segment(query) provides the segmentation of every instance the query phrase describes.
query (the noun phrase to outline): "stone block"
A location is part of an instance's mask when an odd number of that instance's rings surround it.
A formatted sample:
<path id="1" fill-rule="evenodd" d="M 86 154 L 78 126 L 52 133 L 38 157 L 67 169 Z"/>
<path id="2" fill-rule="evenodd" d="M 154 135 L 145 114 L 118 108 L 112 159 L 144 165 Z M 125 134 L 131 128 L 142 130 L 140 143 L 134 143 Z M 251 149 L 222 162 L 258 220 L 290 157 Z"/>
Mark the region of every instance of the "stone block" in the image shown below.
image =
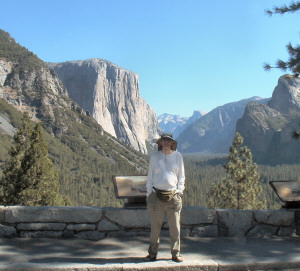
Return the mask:
<path id="1" fill-rule="evenodd" d="M 8 223 L 33 222 L 54 222 L 77 223 L 95 223 L 101 220 L 102 216 L 102 209 L 94 207 L 50 207 L 46 206 L 40 207 L 16 206 L 6 207 L 5 216 L 5 221 Z"/>
<path id="2" fill-rule="evenodd" d="M 66 229 L 68 230 L 75 231 L 85 231 L 87 230 L 94 231 L 96 228 L 95 224 L 69 224 L 71 225 L 67 225 Z"/>
<path id="3" fill-rule="evenodd" d="M 251 227 L 253 219 L 253 212 L 250 210 L 237 210 L 223 209 L 219 209 L 217 210 L 219 222 L 219 232 L 220 236 L 230 236 L 228 237 L 237 236 L 244 236 L 248 232 Z"/>
<path id="4" fill-rule="evenodd" d="M 209 225 L 205 226 L 195 227 L 192 231 L 192 236 L 205 237 L 217 237 L 219 236 L 218 227 L 217 225 Z"/>
<path id="5" fill-rule="evenodd" d="M 269 225 L 288 226 L 292 225 L 294 221 L 295 215 L 294 211 L 284 210 L 256 210 L 252 212 L 254 212 L 255 220 L 259 223 L 267 224 Z"/>
<path id="6" fill-rule="evenodd" d="M 297 230 L 293 227 L 280 227 L 280 228 L 277 235 L 281 237 L 295 237 L 297 236 L 296 231 Z"/>
<path id="7" fill-rule="evenodd" d="M 63 231 L 21 231 L 20 233 L 20 237 L 23 238 L 58 238 L 62 237 L 63 233 Z"/>
<path id="8" fill-rule="evenodd" d="M 68 230 L 64 230 L 63 233 L 62 238 L 71 239 L 69 238 L 74 238 L 75 234 L 75 231 Z"/>
<path id="9" fill-rule="evenodd" d="M 3 206 L 0 206 L 0 223 L 4 223 L 5 221 L 5 209 L 7 209 Z"/>
<path id="10" fill-rule="evenodd" d="M 44 231 L 42 230 L 55 231 L 64 230 L 66 226 L 66 224 L 64 223 L 20 223 L 17 225 L 17 229 L 19 230 L 32 231 Z"/>
<path id="11" fill-rule="evenodd" d="M 116 225 L 105 219 L 104 219 L 100 221 L 98 225 L 98 231 L 114 231 L 121 230 L 119 229 L 121 228 Z"/>
<path id="12" fill-rule="evenodd" d="M 15 228 L 16 227 L 10 226 L 8 226 L 0 224 L 0 237 L 15 237 L 17 236 L 17 232 Z"/>
<path id="13" fill-rule="evenodd" d="M 278 227 L 273 225 L 255 225 L 253 229 L 252 229 L 247 233 L 247 237 L 269 237 L 276 236 L 277 231 Z"/>
<path id="14" fill-rule="evenodd" d="M 109 220 L 117 224 L 126 228 L 150 228 L 150 220 L 148 212 L 146 209 L 134 209 L 114 208 L 109 208 L 104 211 L 104 217 L 105 217 Z"/>
<path id="15" fill-rule="evenodd" d="M 181 232 L 181 237 L 190 237 L 191 235 L 191 230 L 187 228 L 185 228 L 181 229 L 181 230 L 180 234 Z"/>
<path id="16" fill-rule="evenodd" d="M 106 236 L 105 235 L 104 233 L 101 233 L 97 231 L 83 231 L 75 235 L 75 237 L 82 239 L 94 240 L 94 241 L 102 239 Z"/>
<path id="17" fill-rule="evenodd" d="M 216 210 L 209 209 L 195 206 L 196 207 L 186 207 L 182 209 L 181 218 L 181 224 L 186 225 L 213 224 L 216 219 L 217 215 L 217 214 Z"/>

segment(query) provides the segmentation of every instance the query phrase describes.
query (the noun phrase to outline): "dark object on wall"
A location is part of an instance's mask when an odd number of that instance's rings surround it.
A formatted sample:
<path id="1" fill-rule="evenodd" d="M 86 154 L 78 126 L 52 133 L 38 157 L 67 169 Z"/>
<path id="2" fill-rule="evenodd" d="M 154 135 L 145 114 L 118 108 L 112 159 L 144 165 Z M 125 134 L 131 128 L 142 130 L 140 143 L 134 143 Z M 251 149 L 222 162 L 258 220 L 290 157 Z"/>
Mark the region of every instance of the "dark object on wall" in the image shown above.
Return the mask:
<path id="1" fill-rule="evenodd" d="M 147 191 L 146 186 L 147 180 L 147 176 L 114 176 L 113 179 L 114 186 L 115 190 L 115 194 L 117 199 L 125 199 L 125 206 L 123 207 L 129 208 L 133 207 L 135 208 L 139 207 L 144 208 L 146 207 L 146 193 Z"/>
<path id="2" fill-rule="evenodd" d="M 284 204 L 282 208 L 292 209 L 293 208 L 300 208 L 300 181 L 290 181 L 284 180 L 282 181 L 270 181 L 269 183 L 279 198 Z"/>

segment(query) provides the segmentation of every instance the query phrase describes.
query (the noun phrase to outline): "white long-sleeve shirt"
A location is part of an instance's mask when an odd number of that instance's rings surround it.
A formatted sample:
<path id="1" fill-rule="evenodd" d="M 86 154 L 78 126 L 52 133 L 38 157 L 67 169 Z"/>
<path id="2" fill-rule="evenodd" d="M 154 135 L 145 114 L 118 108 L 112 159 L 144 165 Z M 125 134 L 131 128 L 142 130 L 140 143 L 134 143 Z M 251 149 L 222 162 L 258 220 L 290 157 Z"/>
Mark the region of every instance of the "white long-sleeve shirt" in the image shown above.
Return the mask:
<path id="1" fill-rule="evenodd" d="M 158 151 L 151 155 L 148 174 L 147 183 L 147 198 L 153 190 L 153 186 L 156 188 L 163 190 L 179 190 L 178 192 L 182 193 L 185 187 L 185 182 L 184 165 L 182 155 L 177 151 L 172 152 L 174 153 L 169 154 L 165 154 L 160 151 Z"/>

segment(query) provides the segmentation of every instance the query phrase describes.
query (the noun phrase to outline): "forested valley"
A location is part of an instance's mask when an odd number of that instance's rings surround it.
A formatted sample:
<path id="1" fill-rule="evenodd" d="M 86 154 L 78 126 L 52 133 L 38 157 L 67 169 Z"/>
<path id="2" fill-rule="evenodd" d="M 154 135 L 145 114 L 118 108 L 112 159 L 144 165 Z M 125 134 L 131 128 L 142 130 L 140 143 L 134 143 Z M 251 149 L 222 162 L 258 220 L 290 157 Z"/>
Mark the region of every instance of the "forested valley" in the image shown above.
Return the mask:
<path id="1" fill-rule="evenodd" d="M 77 155 L 71 152 L 69 148 L 45 132 L 46 139 L 49 147 L 49 153 L 50 157 L 57 169 L 59 174 L 60 188 L 61 194 L 69 196 L 72 206 L 86 205 L 103 207 L 107 206 L 120 207 L 124 205 L 124 201 L 116 198 L 113 183 L 113 175 L 139 175 L 147 174 L 147 161 L 149 161 L 149 156 L 143 155 L 142 171 L 138 172 L 134 167 L 130 168 L 120 160 L 118 167 L 113 164 L 107 163 L 107 159 L 99 159 L 97 155 L 87 146 L 83 145 L 84 141 L 80 141 L 73 137 L 73 141 L 68 141 L 68 146 L 75 148 Z M 225 176 L 225 170 L 223 166 L 227 163 L 227 155 L 216 155 L 184 154 L 184 159 L 186 178 L 186 188 L 183 199 L 185 206 L 208 206 L 208 193 L 212 183 L 216 183 L 222 180 Z M 261 183 L 263 187 L 262 197 L 267 200 L 267 207 L 271 209 L 276 209 L 280 208 L 282 204 L 269 184 L 269 181 L 284 180 L 298 180 L 300 175 L 300 164 L 276 165 L 278 166 L 259 165 L 258 169 L 261 176 Z M 0 170 L 4 166 L 7 159 L 7 153 L 12 141 L 11 137 L 1 132 L 0 151 Z M 3 101 L 1 101 L 1 111 L 7 115 L 15 127 L 20 127 L 21 114 L 16 110 Z M 85 135 L 85 130 L 81 130 L 81 134 L 83 134 L 87 137 L 92 135 Z M 107 146 L 109 148 L 110 141 L 108 139 Z M 129 156 L 125 152 L 124 155 Z"/>
<path id="2" fill-rule="evenodd" d="M 207 207 L 208 201 L 207 194 L 212 183 L 217 183 L 225 177 L 225 170 L 223 165 L 227 163 L 227 155 L 219 156 L 206 156 L 196 155 L 184 155 L 184 159 L 186 175 L 186 190 L 184 196 L 184 206 L 200 206 Z M 259 165 L 258 169 L 261 176 L 261 183 L 263 187 L 262 197 L 267 200 L 267 209 L 279 209 L 282 205 L 278 197 L 269 184 L 270 181 L 285 180 L 299 180 L 300 172 L 300 164 L 286 164 L 284 165 L 269 166 L 267 165 Z"/>

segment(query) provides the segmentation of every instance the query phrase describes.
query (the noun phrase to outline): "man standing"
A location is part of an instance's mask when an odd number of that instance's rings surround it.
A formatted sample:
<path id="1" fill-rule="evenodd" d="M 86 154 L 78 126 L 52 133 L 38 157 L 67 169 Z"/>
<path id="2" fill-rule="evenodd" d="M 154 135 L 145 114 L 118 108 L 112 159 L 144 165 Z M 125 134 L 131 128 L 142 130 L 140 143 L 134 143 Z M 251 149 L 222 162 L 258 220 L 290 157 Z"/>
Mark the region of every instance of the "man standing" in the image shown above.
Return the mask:
<path id="1" fill-rule="evenodd" d="M 172 260 L 176 262 L 182 262 L 183 258 L 180 254 L 180 216 L 182 205 L 182 199 L 181 199 L 185 185 L 184 165 L 182 155 L 176 150 L 177 146 L 177 142 L 173 139 L 172 134 L 162 134 L 160 138 L 157 141 L 158 147 L 158 151 L 153 154 L 152 155 L 150 160 L 147 183 L 147 208 L 150 216 L 151 224 L 151 228 L 150 243 L 148 251 L 149 253 L 145 260 L 148 261 L 156 261 L 158 252 L 160 232 L 163 222 L 165 212 L 169 226 Z"/>

